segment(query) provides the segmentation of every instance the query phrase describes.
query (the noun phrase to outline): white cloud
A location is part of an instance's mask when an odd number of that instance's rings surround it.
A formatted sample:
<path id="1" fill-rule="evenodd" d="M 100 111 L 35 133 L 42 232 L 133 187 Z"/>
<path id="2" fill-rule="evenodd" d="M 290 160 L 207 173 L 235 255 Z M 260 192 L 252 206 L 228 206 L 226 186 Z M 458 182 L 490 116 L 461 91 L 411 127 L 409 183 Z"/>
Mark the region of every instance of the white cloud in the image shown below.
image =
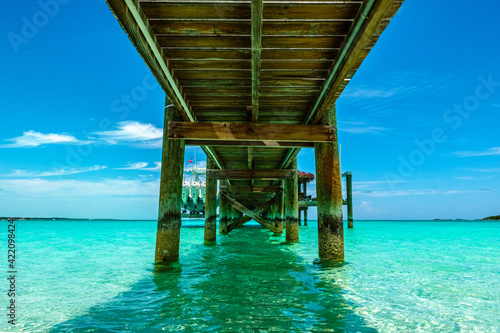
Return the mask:
<path id="1" fill-rule="evenodd" d="M 339 122 L 338 130 L 344 132 L 355 134 L 380 134 L 385 131 L 387 130 L 387 128 L 375 126 L 368 125 L 362 122 L 349 122 L 345 121 L 343 122 Z"/>
<path id="2" fill-rule="evenodd" d="M 370 201 L 362 201 L 360 205 L 354 208 L 357 213 L 365 214 L 376 215 L 383 213 L 386 213 L 386 209 L 376 208 L 372 206 L 372 202 Z"/>
<path id="3" fill-rule="evenodd" d="M 407 190 L 382 191 L 375 190 L 373 191 L 364 191 L 366 192 L 354 191 L 352 196 L 369 197 L 388 197 L 403 196 L 440 195 L 447 195 L 469 193 L 474 193 L 478 191 L 467 191 L 451 190 L 447 190 L 421 189 L 411 189 Z"/>
<path id="4" fill-rule="evenodd" d="M 38 178 L 32 178 L 28 179 L 0 179 L 0 186 L 3 190 L 0 195 L 5 196 L 38 197 L 83 197 L 110 196 L 127 197 L 148 196 L 153 197 L 158 195 L 159 180 L 154 180 L 146 181 L 142 180 L 106 179 L 98 182 L 71 180 L 50 180 Z"/>
<path id="5" fill-rule="evenodd" d="M 500 168 L 468 168 L 467 171 L 478 172 L 495 173 L 500 173 Z"/>
<path id="6" fill-rule="evenodd" d="M 143 148 L 162 148 L 163 129 L 155 127 L 154 125 L 150 124 L 141 123 L 137 121 L 124 121 L 117 123 L 117 129 L 108 131 L 98 132 L 94 133 L 97 135 L 104 141 L 109 144 L 115 144 L 122 143 L 129 144 Z"/>
<path id="7" fill-rule="evenodd" d="M 500 155 L 500 147 L 494 147 L 484 151 L 479 151 L 475 152 L 471 151 L 458 151 L 453 153 L 454 156 L 459 157 L 470 157 L 487 156 L 491 156 Z"/>
<path id="8" fill-rule="evenodd" d="M 160 171 L 161 169 L 161 162 L 157 161 L 159 162 L 154 162 L 155 167 L 148 167 L 149 163 L 145 162 L 128 163 L 128 165 L 124 167 L 118 168 L 114 168 L 117 170 L 133 170 L 152 171 Z"/>
<path id="9" fill-rule="evenodd" d="M 45 134 L 31 130 L 27 132 L 23 132 L 22 136 L 5 140 L 7 141 L 11 141 L 12 143 L 1 145 L 0 144 L 0 148 L 7 148 L 30 147 L 37 147 L 42 145 L 55 144 L 72 144 L 76 145 L 89 144 L 91 141 L 81 141 L 73 136 L 65 134 L 57 134 L 51 133 Z"/>
<path id="10" fill-rule="evenodd" d="M 395 88 L 387 90 L 379 89 L 357 89 L 348 93 L 346 93 L 344 97 L 348 97 L 357 98 L 361 97 L 368 98 L 380 97 L 381 98 L 391 97 L 399 92 L 399 89 Z"/>
<path id="11" fill-rule="evenodd" d="M 56 169 L 50 171 L 38 172 L 40 171 L 31 172 L 24 170 L 14 170 L 11 174 L 1 175 L 0 176 L 5 177 L 13 178 L 17 177 L 26 178 L 34 178 L 56 176 L 62 176 L 95 171 L 102 170 L 108 167 L 105 166 L 96 165 L 92 167 L 82 168 Z"/>

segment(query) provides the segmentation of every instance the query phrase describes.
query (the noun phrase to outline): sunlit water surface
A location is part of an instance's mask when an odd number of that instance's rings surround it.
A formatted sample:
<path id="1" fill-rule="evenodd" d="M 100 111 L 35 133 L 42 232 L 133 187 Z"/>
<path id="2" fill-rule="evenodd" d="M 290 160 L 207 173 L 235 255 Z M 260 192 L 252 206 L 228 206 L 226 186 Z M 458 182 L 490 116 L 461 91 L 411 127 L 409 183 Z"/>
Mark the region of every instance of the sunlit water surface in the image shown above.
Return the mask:
<path id="1" fill-rule="evenodd" d="M 17 324 L 14 328 L 7 324 L 7 281 L 1 282 L 3 315 L 0 324 L 0 331 L 97 332 L 179 331 L 196 332 L 308 331 L 327 332 L 497 332 L 500 325 L 500 222 L 356 222 L 353 230 L 345 230 L 346 263 L 341 266 L 333 266 L 317 261 L 317 226 L 315 220 L 300 228 L 300 244 L 284 244 L 284 236 L 278 237 L 256 226 L 244 227 L 218 239 L 216 246 L 204 246 L 202 220 L 183 221 L 180 261 L 170 266 L 154 268 L 152 261 L 154 253 L 156 221 L 17 221 Z M 6 249 L 7 222 L 3 220 L 0 235 Z M 2 268 L 5 275 L 7 270 L 7 255 L 5 250 Z"/>

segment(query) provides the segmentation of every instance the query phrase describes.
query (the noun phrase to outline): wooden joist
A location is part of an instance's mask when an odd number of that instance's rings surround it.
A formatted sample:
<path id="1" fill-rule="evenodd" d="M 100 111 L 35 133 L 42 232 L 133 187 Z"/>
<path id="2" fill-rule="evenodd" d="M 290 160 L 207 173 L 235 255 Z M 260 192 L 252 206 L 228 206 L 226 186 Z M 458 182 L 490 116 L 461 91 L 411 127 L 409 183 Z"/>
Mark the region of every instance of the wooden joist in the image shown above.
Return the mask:
<path id="1" fill-rule="evenodd" d="M 251 19 L 252 23 L 251 36 L 251 48 L 252 70 L 252 122 L 256 123 L 258 119 L 259 106 L 260 82 L 261 60 L 262 29 L 263 23 L 263 0 L 251 0 Z"/>
<path id="2" fill-rule="evenodd" d="M 252 147 L 272 147 L 276 148 L 283 147 L 288 148 L 292 147 L 305 148 L 314 148 L 314 142 L 293 142 L 271 141 L 241 141 L 219 140 L 186 140 L 186 146 L 207 146 L 211 147 L 226 146 Z"/>
<path id="3" fill-rule="evenodd" d="M 218 179 L 241 180 L 249 180 L 253 179 L 265 180 L 286 179 L 290 179 L 296 176 L 296 170 L 283 170 L 279 169 L 273 170 L 234 170 L 222 169 L 224 170 L 216 169 L 206 169 L 206 177 L 213 177 Z"/>
<path id="4" fill-rule="evenodd" d="M 281 186 L 222 186 L 221 185 L 220 190 L 225 192 L 228 193 L 275 193 L 283 189 Z"/>
<path id="5" fill-rule="evenodd" d="M 168 131 L 169 139 L 196 140 L 214 140 L 251 141 L 305 142 L 326 142 L 335 140 L 335 132 L 333 127 L 322 125 L 303 125 L 281 124 L 262 124 L 216 123 L 168 122 Z"/>

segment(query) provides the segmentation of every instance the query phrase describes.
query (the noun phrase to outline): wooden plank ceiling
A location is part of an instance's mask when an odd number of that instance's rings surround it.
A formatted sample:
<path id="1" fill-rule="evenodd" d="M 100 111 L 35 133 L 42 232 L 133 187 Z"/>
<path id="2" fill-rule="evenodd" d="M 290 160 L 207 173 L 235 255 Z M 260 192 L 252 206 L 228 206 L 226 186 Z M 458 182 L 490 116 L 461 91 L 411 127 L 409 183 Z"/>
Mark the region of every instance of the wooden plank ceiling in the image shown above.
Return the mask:
<path id="1" fill-rule="evenodd" d="M 338 1 L 326 0 L 274 1 L 148 0 L 108 0 L 108 5 L 174 105 L 179 109 L 185 121 L 212 122 L 299 124 L 315 124 L 326 110 L 330 109 L 401 5 L 402 0 L 370 0 Z M 208 155 L 215 158 L 219 167 L 230 169 L 280 169 L 286 167 L 299 149 L 280 147 L 217 146 L 204 148 Z M 250 208 L 270 197 L 269 193 L 249 193 L 239 197 Z M 256 180 L 251 184 L 262 186 L 272 185 L 273 181 Z M 232 181 L 231 185 L 248 186 L 251 181 Z"/>

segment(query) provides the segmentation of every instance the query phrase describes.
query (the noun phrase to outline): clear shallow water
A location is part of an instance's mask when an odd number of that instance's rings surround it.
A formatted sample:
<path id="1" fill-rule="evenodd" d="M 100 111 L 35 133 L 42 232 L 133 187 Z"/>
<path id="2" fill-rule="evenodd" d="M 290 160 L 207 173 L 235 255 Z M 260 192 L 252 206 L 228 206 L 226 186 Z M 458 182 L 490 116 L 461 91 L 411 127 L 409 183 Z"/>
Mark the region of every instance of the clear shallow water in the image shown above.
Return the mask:
<path id="1" fill-rule="evenodd" d="M 340 267 L 330 267 L 317 261 L 317 230 L 315 221 L 300 229 L 301 243 L 293 245 L 283 244 L 284 237 L 276 237 L 259 227 L 245 227 L 219 239 L 216 246 L 204 246 L 202 228 L 183 228 L 181 235 L 181 257 L 179 263 L 155 269 L 153 263 L 156 222 L 95 221 L 91 222 L 19 221 L 17 225 L 18 309 L 18 325 L 12 330 L 4 318 L 0 323 L 0 331 L 39 331 L 50 332 L 73 331 L 116 332 L 131 331 L 180 331 L 247 332 L 252 331 L 415 332 L 497 332 L 500 325 L 500 222 L 355 222 L 355 230 L 345 230 L 346 264 Z M 7 302 L 5 281 L 1 286 L 2 304 Z M 185 221 L 186 226 L 201 226 L 203 221 Z M 6 239 L 7 222 L 3 222 L 0 237 Z M 6 272 L 6 254 L 1 268 Z"/>

